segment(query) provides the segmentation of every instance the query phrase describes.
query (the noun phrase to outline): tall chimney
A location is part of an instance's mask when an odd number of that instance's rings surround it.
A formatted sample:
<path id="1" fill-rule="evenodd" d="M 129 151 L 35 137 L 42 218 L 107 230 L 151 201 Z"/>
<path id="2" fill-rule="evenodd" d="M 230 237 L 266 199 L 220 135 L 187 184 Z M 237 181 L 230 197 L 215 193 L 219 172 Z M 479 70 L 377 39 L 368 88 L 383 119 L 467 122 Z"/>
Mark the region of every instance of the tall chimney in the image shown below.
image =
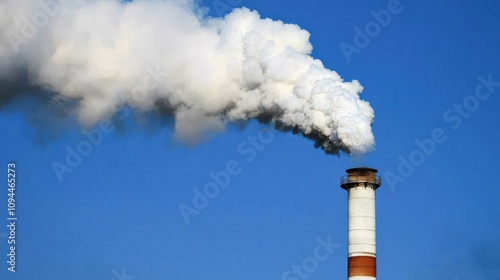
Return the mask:
<path id="1" fill-rule="evenodd" d="M 348 191 L 348 280 L 376 280 L 376 230 L 375 207 L 375 191 L 381 184 L 381 178 L 375 174 L 379 171 L 375 169 L 364 167 L 359 167 L 346 170 L 348 175 L 341 178 L 341 187 Z"/>

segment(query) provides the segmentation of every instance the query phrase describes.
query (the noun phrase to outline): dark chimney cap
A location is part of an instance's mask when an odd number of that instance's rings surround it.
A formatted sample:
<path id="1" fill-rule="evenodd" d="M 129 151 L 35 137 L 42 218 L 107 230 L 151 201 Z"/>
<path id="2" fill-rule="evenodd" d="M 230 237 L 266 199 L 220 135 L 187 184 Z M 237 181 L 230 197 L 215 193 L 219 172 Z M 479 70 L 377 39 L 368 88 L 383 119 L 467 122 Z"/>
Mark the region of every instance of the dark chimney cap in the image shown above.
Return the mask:
<path id="1" fill-rule="evenodd" d="M 347 169 L 346 171 L 348 175 L 341 177 L 340 183 L 342 188 L 347 190 L 351 188 L 356 187 L 363 185 L 366 187 L 370 187 L 375 190 L 380 186 L 382 181 L 380 177 L 375 174 L 379 171 L 373 168 L 365 167 L 358 167 L 356 168 Z"/>
<path id="2" fill-rule="evenodd" d="M 359 171 L 370 171 L 374 173 L 377 173 L 378 171 L 379 170 L 368 167 L 357 167 L 355 168 L 351 168 L 346 170 L 347 173 L 351 173 Z"/>

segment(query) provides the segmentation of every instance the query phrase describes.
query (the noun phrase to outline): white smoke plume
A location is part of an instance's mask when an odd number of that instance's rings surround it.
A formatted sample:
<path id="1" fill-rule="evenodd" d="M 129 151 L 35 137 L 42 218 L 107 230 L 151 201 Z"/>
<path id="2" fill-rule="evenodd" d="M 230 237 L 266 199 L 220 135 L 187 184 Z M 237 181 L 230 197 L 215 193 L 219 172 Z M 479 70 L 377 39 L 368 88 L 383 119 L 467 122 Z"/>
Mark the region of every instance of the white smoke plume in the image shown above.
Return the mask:
<path id="1" fill-rule="evenodd" d="M 277 129 L 299 133 L 311 139 L 328 153 L 336 153 L 340 150 L 353 154 L 361 154 L 374 148 L 374 139 L 371 129 L 374 113 L 368 102 L 360 100 L 359 95 L 363 88 L 357 81 L 345 82 L 336 72 L 326 69 L 320 61 L 311 57 L 312 46 L 309 41 L 309 33 L 296 25 L 262 18 L 258 13 L 245 8 L 237 9 L 222 18 L 211 18 L 191 0 L 139 0 L 131 2 L 112 0 L 3 0 L 0 4 L 0 80 L 2 85 L 0 104 L 5 104 L 18 96 L 37 89 L 38 94 L 48 94 L 53 102 L 77 104 L 75 114 L 82 125 L 90 126 L 102 119 L 112 117 L 122 106 L 129 106 L 138 111 L 161 110 L 175 118 L 175 136 L 188 143 L 196 142 L 208 132 L 220 132 L 230 122 L 240 123 L 252 119 L 272 123 Z"/>

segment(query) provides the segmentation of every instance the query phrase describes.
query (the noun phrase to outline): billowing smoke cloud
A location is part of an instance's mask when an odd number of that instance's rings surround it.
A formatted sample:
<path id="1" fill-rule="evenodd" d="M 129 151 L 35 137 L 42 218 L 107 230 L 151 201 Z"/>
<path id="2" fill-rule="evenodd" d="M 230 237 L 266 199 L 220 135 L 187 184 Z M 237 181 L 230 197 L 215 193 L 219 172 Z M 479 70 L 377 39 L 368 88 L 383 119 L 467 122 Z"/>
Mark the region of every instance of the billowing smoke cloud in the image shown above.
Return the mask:
<path id="1" fill-rule="evenodd" d="M 50 94 L 51 100 L 60 103 L 77 104 L 74 113 L 82 125 L 90 126 L 102 119 L 112 117 L 122 106 L 130 106 L 137 111 L 160 110 L 175 118 L 175 136 L 189 144 L 200 140 L 207 132 L 222 131 L 229 122 L 239 123 L 252 119 L 272 123 L 277 129 L 299 133 L 315 141 L 316 145 L 329 153 L 336 153 L 340 150 L 355 154 L 367 152 L 374 147 L 374 138 L 370 128 L 375 114 L 367 102 L 360 100 L 359 95 L 363 88 L 357 81 L 344 82 L 336 72 L 326 69 L 320 61 L 311 57 L 312 46 L 309 42 L 309 33 L 296 25 L 261 18 L 258 13 L 244 8 L 235 10 L 223 18 L 210 18 L 190 0 L 143 0 L 131 2 L 122 2 L 115 0 L 9 0 L 0 2 L 0 80 L 11 87 L 1 91 L 0 103 L 4 104 L 31 88 L 39 88 L 38 94 Z"/>

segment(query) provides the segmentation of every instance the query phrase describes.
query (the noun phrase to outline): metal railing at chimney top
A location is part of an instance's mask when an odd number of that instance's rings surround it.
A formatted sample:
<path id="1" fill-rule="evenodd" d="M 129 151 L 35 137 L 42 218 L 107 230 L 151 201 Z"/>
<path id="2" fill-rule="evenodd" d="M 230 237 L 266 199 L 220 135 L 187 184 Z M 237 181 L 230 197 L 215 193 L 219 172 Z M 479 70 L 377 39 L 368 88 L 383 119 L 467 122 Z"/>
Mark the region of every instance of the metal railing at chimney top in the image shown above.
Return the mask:
<path id="1" fill-rule="evenodd" d="M 381 185 L 382 180 L 380 176 L 372 176 L 375 178 L 371 179 L 371 178 L 367 180 L 351 179 L 349 175 L 347 175 L 342 177 L 341 178 L 340 183 L 341 185 L 351 183 L 365 183 L 363 182 L 378 184 L 376 185 Z"/>

